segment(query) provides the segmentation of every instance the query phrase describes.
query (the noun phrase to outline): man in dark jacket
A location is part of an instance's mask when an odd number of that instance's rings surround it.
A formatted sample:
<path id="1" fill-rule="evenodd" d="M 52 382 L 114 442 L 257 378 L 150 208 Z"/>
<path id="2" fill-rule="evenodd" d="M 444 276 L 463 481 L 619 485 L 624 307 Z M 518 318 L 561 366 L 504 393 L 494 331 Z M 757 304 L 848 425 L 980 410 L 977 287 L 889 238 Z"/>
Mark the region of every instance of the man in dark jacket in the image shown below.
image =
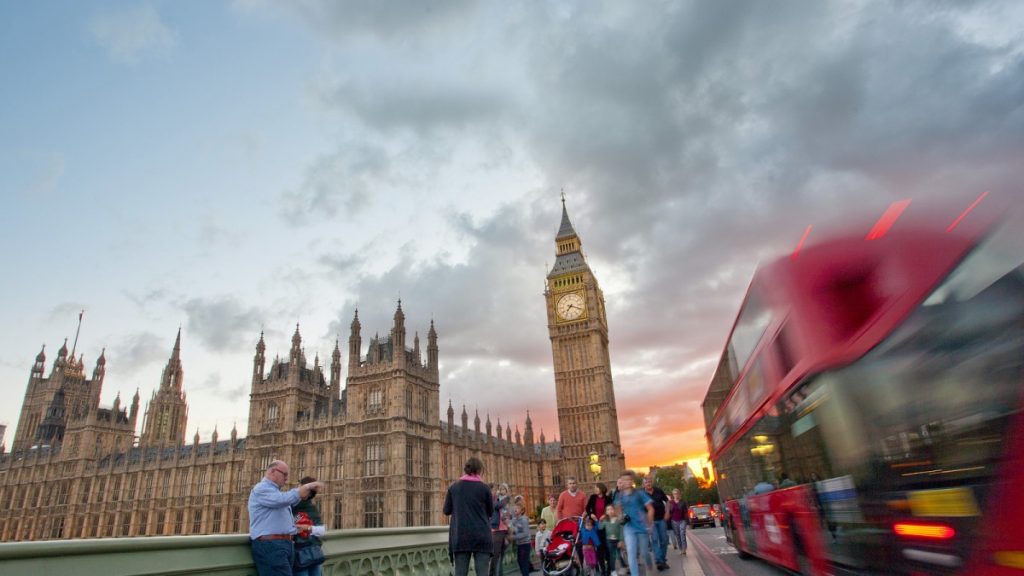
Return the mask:
<path id="1" fill-rule="evenodd" d="M 464 467 L 464 475 L 448 488 L 443 508 L 443 514 L 451 516 L 449 528 L 449 552 L 454 560 L 456 576 L 467 576 L 469 569 L 470 556 L 472 556 L 476 574 L 487 574 L 493 546 L 490 525 L 490 518 L 494 511 L 491 491 L 480 477 L 484 465 L 477 457 L 470 457 Z"/>

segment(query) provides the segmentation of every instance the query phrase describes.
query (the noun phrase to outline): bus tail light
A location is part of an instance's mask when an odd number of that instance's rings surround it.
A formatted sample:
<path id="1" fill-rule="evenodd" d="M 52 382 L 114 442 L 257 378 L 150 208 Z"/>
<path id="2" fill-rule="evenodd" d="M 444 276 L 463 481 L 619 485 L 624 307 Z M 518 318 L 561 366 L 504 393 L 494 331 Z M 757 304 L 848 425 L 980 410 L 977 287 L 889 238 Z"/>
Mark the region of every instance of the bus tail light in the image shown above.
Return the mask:
<path id="1" fill-rule="evenodd" d="M 954 537 L 956 532 L 952 527 L 944 525 L 936 524 L 900 523 L 896 523 L 893 528 L 894 533 L 899 536 L 944 540 L 950 539 Z"/>

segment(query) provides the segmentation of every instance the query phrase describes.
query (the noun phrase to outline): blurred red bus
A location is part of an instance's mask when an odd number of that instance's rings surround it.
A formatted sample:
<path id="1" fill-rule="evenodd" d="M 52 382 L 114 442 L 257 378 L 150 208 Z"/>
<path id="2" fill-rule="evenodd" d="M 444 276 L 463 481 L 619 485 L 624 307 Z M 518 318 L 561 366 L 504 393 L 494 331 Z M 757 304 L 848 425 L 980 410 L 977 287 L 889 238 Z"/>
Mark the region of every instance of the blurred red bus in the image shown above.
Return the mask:
<path id="1" fill-rule="evenodd" d="M 994 211 L 975 210 L 962 219 L 918 222 L 904 216 L 887 231 L 831 239 L 761 268 L 755 273 L 703 404 L 710 454 L 718 477 L 726 534 L 742 556 L 753 555 L 803 574 L 921 574 L 1024 575 L 1024 227 L 1007 221 L 997 226 Z"/>

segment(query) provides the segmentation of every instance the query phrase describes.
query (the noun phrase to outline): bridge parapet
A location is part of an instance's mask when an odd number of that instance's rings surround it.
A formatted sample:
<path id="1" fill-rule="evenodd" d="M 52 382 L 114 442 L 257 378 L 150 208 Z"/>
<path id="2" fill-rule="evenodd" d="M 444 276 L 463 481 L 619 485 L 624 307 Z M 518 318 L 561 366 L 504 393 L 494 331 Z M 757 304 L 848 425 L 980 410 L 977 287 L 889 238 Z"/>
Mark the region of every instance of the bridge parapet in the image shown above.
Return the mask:
<path id="1" fill-rule="evenodd" d="M 96 575 L 155 576 L 168 575 L 255 576 L 248 536 L 236 535 L 175 536 L 24 542 L 0 544 L 0 574 L 76 575 L 87 576 Z M 326 561 L 322 568 L 324 576 L 426 576 L 450 574 L 447 546 L 448 527 L 439 526 L 389 529 L 354 529 L 328 532 L 323 539 Z"/>

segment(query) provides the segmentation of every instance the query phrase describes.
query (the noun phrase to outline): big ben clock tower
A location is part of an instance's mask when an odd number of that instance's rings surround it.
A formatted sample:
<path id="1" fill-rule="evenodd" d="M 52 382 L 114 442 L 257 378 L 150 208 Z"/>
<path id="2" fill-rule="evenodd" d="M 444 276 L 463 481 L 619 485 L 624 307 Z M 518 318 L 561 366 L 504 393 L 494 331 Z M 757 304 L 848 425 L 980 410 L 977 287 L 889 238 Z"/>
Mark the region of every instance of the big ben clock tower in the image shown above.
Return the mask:
<path id="1" fill-rule="evenodd" d="M 581 242 L 569 219 L 563 195 L 561 224 L 556 237 L 556 261 L 548 276 L 545 294 L 549 332 L 552 348 L 558 416 L 566 475 L 574 475 L 582 481 L 593 480 L 589 457 L 596 452 L 601 466 L 600 480 L 613 482 L 624 468 L 609 356 L 608 327 L 603 294 L 581 251 Z"/>

